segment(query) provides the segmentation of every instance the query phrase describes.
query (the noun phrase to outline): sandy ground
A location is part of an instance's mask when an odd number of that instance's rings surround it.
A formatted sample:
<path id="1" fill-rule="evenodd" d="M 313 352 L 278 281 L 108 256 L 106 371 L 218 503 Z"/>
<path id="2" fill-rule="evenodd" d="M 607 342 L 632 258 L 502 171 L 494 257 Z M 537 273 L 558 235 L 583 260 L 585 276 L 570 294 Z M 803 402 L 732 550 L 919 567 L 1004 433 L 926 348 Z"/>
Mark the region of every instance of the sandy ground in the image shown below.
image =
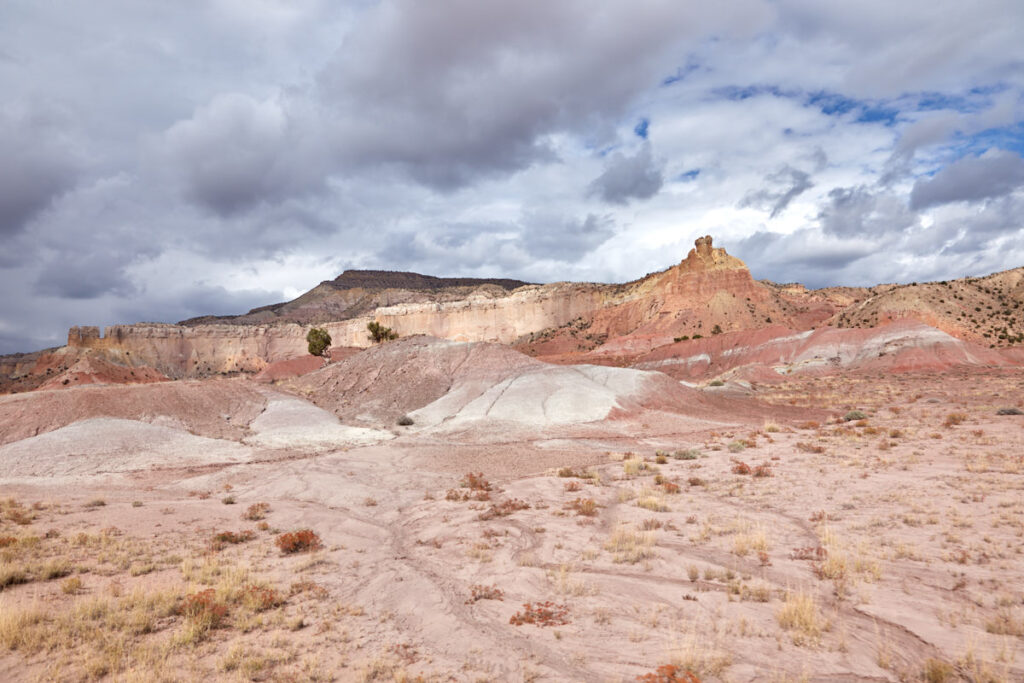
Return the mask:
<path id="1" fill-rule="evenodd" d="M 770 385 L 681 388 L 678 395 L 644 389 L 648 372 L 573 369 L 579 384 L 526 363 L 513 379 L 479 383 L 480 373 L 436 372 L 445 391 L 413 381 L 422 395 L 412 426 L 396 426 L 389 417 L 416 401 L 381 401 L 354 426 L 334 416 L 356 413 L 353 395 L 340 397 L 336 413 L 275 389 L 236 380 L 209 387 L 179 382 L 110 391 L 162 391 L 163 409 L 72 419 L 36 418 L 49 429 L 2 441 L 0 527 L 0 680 L 632 681 L 667 664 L 709 681 L 1024 680 L 1024 417 L 998 414 L 999 408 L 1024 408 L 1024 375 L 1018 370 L 801 378 Z M 184 411 L 190 385 L 203 401 L 224 390 L 233 407 L 204 416 Z M 283 555 L 276 542 L 281 533 L 315 531 L 323 548 Z M 224 613 L 207 624 L 185 607 L 207 588 Z M 238 543 L 212 543 L 215 532 L 252 533 Z M 72 406 L 93 387 L 62 391 Z M 472 379 L 475 390 L 447 394 Z"/>

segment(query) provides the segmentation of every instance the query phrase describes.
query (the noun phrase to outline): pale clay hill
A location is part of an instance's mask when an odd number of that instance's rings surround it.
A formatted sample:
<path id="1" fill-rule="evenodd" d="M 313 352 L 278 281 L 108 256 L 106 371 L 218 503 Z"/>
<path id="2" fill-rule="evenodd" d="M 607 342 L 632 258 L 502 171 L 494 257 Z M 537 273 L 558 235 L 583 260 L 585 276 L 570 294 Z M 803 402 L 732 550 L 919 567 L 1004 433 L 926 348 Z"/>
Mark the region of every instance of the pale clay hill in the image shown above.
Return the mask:
<path id="1" fill-rule="evenodd" d="M 7 393 L 0 402 L 0 681 L 235 681 L 732 683 L 957 681 L 1007 683 L 1024 680 L 1024 355 L 1009 338 L 1020 297 L 1020 270 L 948 283 L 814 291 L 753 280 L 745 265 L 703 237 L 680 265 L 623 285 L 444 281 L 409 274 L 351 273 L 288 303 L 233 320 L 210 323 L 74 328 L 65 347 L 4 359 Z M 335 339 L 329 361 L 306 353 L 305 330 L 321 314 Z M 365 324 L 373 319 L 398 330 L 400 339 L 370 346 Z"/>

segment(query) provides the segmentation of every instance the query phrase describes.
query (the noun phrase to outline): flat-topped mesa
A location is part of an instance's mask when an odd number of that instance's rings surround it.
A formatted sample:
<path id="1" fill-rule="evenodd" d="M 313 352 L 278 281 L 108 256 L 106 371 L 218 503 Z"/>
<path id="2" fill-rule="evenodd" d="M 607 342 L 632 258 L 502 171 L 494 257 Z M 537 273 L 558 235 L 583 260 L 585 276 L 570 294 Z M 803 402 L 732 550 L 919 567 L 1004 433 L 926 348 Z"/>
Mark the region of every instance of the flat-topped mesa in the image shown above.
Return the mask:
<path id="1" fill-rule="evenodd" d="M 700 272 L 714 270 L 747 270 L 746 264 L 739 259 L 728 254 L 724 248 L 713 248 L 712 243 L 712 237 L 709 235 L 695 239 L 695 248 L 690 250 L 687 256 L 679 265 L 679 270 L 684 273 L 689 272 Z"/>

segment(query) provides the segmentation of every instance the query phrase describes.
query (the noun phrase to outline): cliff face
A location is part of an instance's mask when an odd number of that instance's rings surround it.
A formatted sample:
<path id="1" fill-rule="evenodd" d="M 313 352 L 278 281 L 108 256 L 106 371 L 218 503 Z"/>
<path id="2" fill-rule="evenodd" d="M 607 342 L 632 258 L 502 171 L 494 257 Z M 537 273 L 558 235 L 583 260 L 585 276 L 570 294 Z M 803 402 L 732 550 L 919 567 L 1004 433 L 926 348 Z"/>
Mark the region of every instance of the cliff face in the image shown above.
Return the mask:
<path id="1" fill-rule="evenodd" d="M 713 246 L 711 236 L 699 238 L 685 259 L 677 266 L 627 285 L 563 283 L 528 285 L 509 280 L 440 279 L 410 274 L 403 279 L 385 272 L 345 273 L 335 281 L 325 282 L 290 303 L 263 308 L 232 319 L 196 319 L 181 325 L 149 324 L 110 326 L 101 334 L 96 327 L 71 328 L 67 347 L 94 350 L 110 361 L 132 367 L 149 366 L 172 378 L 239 372 L 259 372 L 269 364 L 307 354 L 305 335 L 311 323 L 327 328 L 335 346 L 369 347 L 366 324 L 374 319 L 404 337 L 421 334 L 457 341 L 484 341 L 510 344 L 534 339 L 538 333 L 557 340 L 564 330 L 589 329 L 590 344 L 625 335 L 647 335 L 671 341 L 673 336 L 709 334 L 716 324 L 724 331 L 778 324 L 800 325 L 805 311 L 772 289 L 753 280 L 744 263 Z M 424 289 L 374 289 L 380 283 L 420 286 Z"/>
<path id="2" fill-rule="evenodd" d="M 96 327 L 74 327 L 68 332 L 68 347 L 98 350 L 110 361 L 130 366 L 149 366 L 172 378 L 239 372 L 259 372 L 269 363 L 307 354 L 307 326 L 291 323 L 269 325 L 201 324 L 188 326 L 159 324 L 120 325 L 107 327 L 102 337 Z M 508 343 L 529 332 L 559 325 L 575 317 L 590 313 L 601 304 L 606 286 L 560 284 L 522 288 L 505 297 L 479 296 L 452 302 L 410 303 L 378 308 L 373 316 L 364 316 L 321 324 L 329 333 L 335 346 L 369 347 L 366 324 L 375 319 L 403 336 L 423 334 L 459 341 L 488 341 Z"/>
<path id="3" fill-rule="evenodd" d="M 526 353 L 554 358 L 583 353 L 623 356 L 671 343 L 676 339 L 783 325 L 792 330 L 806 330 L 825 324 L 854 327 L 877 325 L 894 319 L 915 318 L 962 338 L 985 342 L 1022 333 L 1020 301 L 1024 295 L 1024 268 L 983 278 L 913 287 L 885 285 L 869 288 L 833 288 L 811 292 L 797 284 L 782 285 L 754 280 L 744 262 L 713 246 L 711 236 L 698 238 L 685 259 L 669 269 L 623 285 L 567 283 L 528 285 L 512 280 L 443 279 L 378 271 L 348 271 L 334 281 L 326 281 L 293 301 L 257 309 L 241 317 L 196 319 L 180 325 L 148 324 L 111 326 L 101 335 L 96 327 L 71 328 L 65 349 L 9 361 L 2 368 L 23 374 L 64 372 L 73 363 L 75 350 L 90 350 L 108 361 L 130 367 L 149 366 L 172 378 L 260 371 L 269 364 L 307 354 L 306 333 L 311 324 L 323 326 L 331 334 L 334 346 L 369 347 L 366 324 L 375 320 L 404 337 L 421 334 L 457 341 L 484 341 L 512 344 Z"/>

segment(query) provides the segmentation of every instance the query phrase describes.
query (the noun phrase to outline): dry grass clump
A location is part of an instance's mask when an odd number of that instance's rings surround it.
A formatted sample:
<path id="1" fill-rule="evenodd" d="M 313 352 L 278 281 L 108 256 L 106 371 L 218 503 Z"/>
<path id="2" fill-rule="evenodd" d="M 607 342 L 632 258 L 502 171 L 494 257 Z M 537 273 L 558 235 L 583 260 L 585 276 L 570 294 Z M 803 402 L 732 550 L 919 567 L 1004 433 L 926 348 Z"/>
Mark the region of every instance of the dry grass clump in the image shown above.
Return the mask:
<path id="1" fill-rule="evenodd" d="M 794 644 L 799 645 L 810 643 L 818 640 L 823 632 L 829 627 L 829 623 L 821 614 L 813 594 L 801 591 L 791 591 L 786 594 L 784 603 L 775 616 L 780 626 L 790 632 Z"/>
<path id="2" fill-rule="evenodd" d="M 623 461 L 623 469 L 625 477 L 631 477 L 638 476 L 648 468 L 642 457 L 636 456 L 627 459 Z"/>
<path id="3" fill-rule="evenodd" d="M 270 510 L 269 504 L 265 502 L 259 502 L 250 505 L 242 516 L 242 520 L 255 521 L 263 520 L 266 517 Z"/>
<path id="4" fill-rule="evenodd" d="M 963 423 L 967 418 L 966 414 L 962 413 L 949 413 L 946 417 L 943 423 L 945 427 L 949 428 Z"/>
<path id="5" fill-rule="evenodd" d="M 620 527 L 614 531 L 604 544 L 603 548 L 613 554 L 613 562 L 618 563 L 628 563 L 633 564 L 654 556 L 653 547 L 656 541 L 656 531 L 639 532 L 625 527 Z"/>
<path id="6" fill-rule="evenodd" d="M 597 505 L 594 499 L 590 498 L 577 498 L 565 505 L 566 508 L 575 511 L 577 515 L 586 516 L 595 516 L 597 513 Z"/>
<path id="7" fill-rule="evenodd" d="M 665 512 L 669 511 L 669 507 L 664 503 L 663 498 L 654 491 L 645 489 L 637 499 L 635 503 L 637 507 L 656 512 Z"/>

